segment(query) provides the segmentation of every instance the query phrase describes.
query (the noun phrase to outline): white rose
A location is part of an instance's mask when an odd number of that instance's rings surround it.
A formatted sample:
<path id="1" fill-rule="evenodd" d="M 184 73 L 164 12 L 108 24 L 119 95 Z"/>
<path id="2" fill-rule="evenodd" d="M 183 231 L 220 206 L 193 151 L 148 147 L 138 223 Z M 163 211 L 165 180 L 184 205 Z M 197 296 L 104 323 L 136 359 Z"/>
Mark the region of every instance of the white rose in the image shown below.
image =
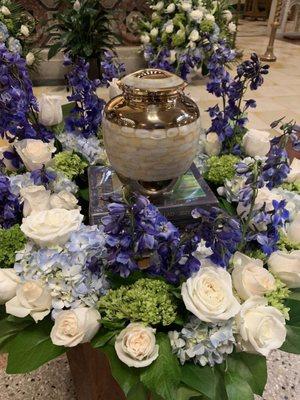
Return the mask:
<path id="1" fill-rule="evenodd" d="M 29 171 L 33 171 L 37 169 L 41 169 L 45 165 L 46 165 L 51 161 L 52 155 L 56 150 L 54 146 L 53 141 L 49 143 L 45 143 L 40 140 L 32 139 L 24 139 L 14 143 L 14 146 L 18 154 L 22 160 L 25 166 Z"/>
<path id="2" fill-rule="evenodd" d="M 79 11 L 81 7 L 81 4 L 79 0 L 76 0 L 73 6 L 73 8 L 75 11 Z"/>
<path id="3" fill-rule="evenodd" d="M 130 367 L 141 368 L 148 366 L 158 357 L 159 351 L 159 347 L 156 343 L 155 334 L 155 329 L 145 326 L 141 323 L 131 323 L 124 329 L 120 333 L 116 338 L 115 349 L 118 356 L 121 361 Z"/>
<path id="4" fill-rule="evenodd" d="M 275 278 L 268 270 L 263 267 L 263 261 L 258 259 L 254 259 L 247 256 L 239 252 L 236 252 L 233 257 L 232 260 L 234 267 L 232 273 L 232 277 L 233 285 L 237 292 L 237 293 L 242 300 L 246 300 L 252 296 L 258 295 L 259 296 L 263 296 L 267 292 L 275 289 Z"/>
<path id="5" fill-rule="evenodd" d="M 206 140 L 204 145 L 206 154 L 210 156 L 215 156 L 219 154 L 221 150 L 222 145 L 216 132 L 211 132 L 206 135 Z"/>
<path id="6" fill-rule="evenodd" d="M 33 64 L 35 60 L 35 56 L 32 52 L 28 52 L 26 56 L 26 64 L 29 66 L 33 65 Z"/>
<path id="7" fill-rule="evenodd" d="M 274 199 L 279 202 L 279 201 L 283 200 L 283 196 L 279 194 L 277 194 L 271 191 L 266 187 L 258 188 L 256 200 L 255 198 L 254 210 L 260 210 L 264 205 L 265 207 L 265 211 L 267 212 L 271 212 L 274 208 L 272 203 Z M 240 215 L 244 213 L 246 216 L 249 212 L 250 208 L 250 206 L 245 207 L 240 203 L 239 202 L 237 209 L 238 214 Z"/>
<path id="8" fill-rule="evenodd" d="M 296 216 L 291 223 L 287 224 L 286 231 L 287 237 L 289 241 L 296 244 L 300 244 L 300 213 L 299 211 L 296 215 Z"/>
<path id="9" fill-rule="evenodd" d="M 254 353 L 258 353 L 268 357 L 270 351 L 281 347 L 284 342 L 286 337 L 285 318 L 279 310 L 271 306 L 268 306 L 267 299 L 258 296 L 254 296 L 249 299 L 243 304 L 240 312 L 236 318 L 237 327 L 240 337 L 240 345 L 243 351 Z"/>
<path id="10" fill-rule="evenodd" d="M 171 20 L 167 22 L 165 26 L 165 31 L 170 34 L 171 33 L 173 32 L 174 28 L 174 26 L 172 20 Z"/>
<path id="11" fill-rule="evenodd" d="M 170 59 L 171 63 L 174 63 L 176 60 L 177 51 L 175 50 L 170 50 Z"/>
<path id="12" fill-rule="evenodd" d="M 21 25 L 20 31 L 23 36 L 28 37 L 30 32 L 29 31 L 28 27 L 25 25 Z"/>
<path id="13" fill-rule="evenodd" d="M 4 15 L 7 16 L 11 15 L 11 14 L 10 10 L 5 6 L 3 6 L 0 8 L 0 12 Z"/>
<path id="14" fill-rule="evenodd" d="M 300 250 L 295 250 L 288 253 L 281 251 L 277 251 L 272 253 L 268 260 L 269 270 L 275 275 L 290 288 L 300 288 Z"/>
<path id="15" fill-rule="evenodd" d="M 181 292 L 186 308 L 202 321 L 216 323 L 226 321 L 236 315 L 240 310 L 240 304 L 234 296 L 232 290 L 232 282 L 230 274 L 224 269 L 213 264 L 207 260 L 202 261 L 201 269 L 184 283 L 183 283 Z"/>
<path id="16" fill-rule="evenodd" d="M 51 331 L 50 336 L 53 344 L 60 346 L 73 347 L 79 344 L 89 342 L 93 338 L 100 328 L 100 323 L 101 315 L 96 309 L 85 307 L 80 307 L 70 310 L 64 310 L 57 313 L 55 319 L 55 323 Z"/>
<path id="17" fill-rule="evenodd" d="M 202 11 L 198 9 L 196 10 L 192 10 L 190 14 L 190 17 L 191 19 L 196 21 L 199 22 L 202 20 L 203 16 L 203 11 Z"/>
<path id="18" fill-rule="evenodd" d="M 62 107 L 61 108 L 62 101 L 62 97 L 55 95 L 50 95 L 42 94 L 41 98 L 39 101 L 39 109 L 40 107 L 39 116 L 39 122 L 46 126 L 52 126 L 60 124 L 63 120 Z"/>
<path id="19" fill-rule="evenodd" d="M 20 282 L 20 280 L 13 268 L 0 268 L 0 305 L 4 304 L 11 299 L 16 296 L 16 291 L 17 287 Z"/>
<path id="20" fill-rule="evenodd" d="M 290 166 L 290 171 L 287 177 L 286 181 L 292 183 L 296 183 L 300 184 L 300 159 L 294 158 Z"/>
<path id="21" fill-rule="evenodd" d="M 20 194 L 23 201 L 23 216 L 26 217 L 35 212 L 37 212 L 50 209 L 50 199 L 51 191 L 46 190 L 44 186 L 38 186 L 35 185 L 22 188 L 21 187 Z"/>
<path id="22" fill-rule="evenodd" d="M 50 207 L 53 208 L 59 208 L 69 210 L 76 209 L 78 206 L 78 201 L 76 197 L 71 193 L 65 190 L 63 190 L 56 194 L 52 194 L 50 198 Z"/>
<path id="23" fill-rule="evenodd" d="M 122 90 L 120 88 L 118 84 L 119 80 L 118 78 L 113 78 L 111 82 L 109 82 L 109 98 L 111 99 L 121 94 L 122 94 Z"/>
<path id="24" fill-rule="evenodd" d="M 164 3 L 163 1 L 159 1 L 156 5 L 151 6 L 151 8 L 155 10 L 160 11 L 164 8 Z"/>
<path id="25" fill-rule="evenodd" d="M 166 12 L 169 13 L 173 13 L 175 11 L 175 7 L 176 8 L 174 3 L 172 3 L 168 5 L 166 9 Z"/>
<path id="26" fill-rule="evenodd" d="M 227 22 L 230 22 L 231 21 L 233 16 L 230 10 L 224 10 L 223 13 L 223 15 Z"/>
<path id="27" fill-rule="evenodd" d="M 23 219 L 21 229 L 25 235 L 34 241 L 38 245 L 42 247 L 61 245 L 65 244 L 68 240 L 72 232 L 78 230 L 83 220 L 83 215 L 81 215 L 79 209 L 72 210 L 58 209 L 51 209 L 34 213 Z"/>
<path id="28" fill-rule="evenodd" d="M 146 34 L 142 35 L 141 35 L 140 39 L 142 43 L 147 44 L 150 42 L 150 36 Z"/>
<path id="29" fill-rule="evenodd" d="M 234 33 L 235 33 L 237 28 L 235 23 L 231 22 L 228 24 L 228 28 L 229 32 L 233 34 Z"/>
<path id="30" fill-rule="evenodd" d="M 6 312 L 19 318 L 23 318 L 29 315 L 37 322 L 41 320 L 50 313 L 52 301 L 50 292 L 48 288 L 44 286 L 43 282 L 37 281 L 27 281 L 27 282 L 19 284 L 16 290 L 16 296 L 14 297 L 6 303 Z"/>
<path id="31" fill-rule="evenodd" d="M 257 156 L 261 157 L 266 156 L 270 149 L 270 144 L 271 136 L 269 132 L 260 130 L 252 129 L 251 129 L 244 135 L 243 139 L 243 143 L 242 143 L 246 154 L 249 156 L 253 157 Z"/>
<path id="32" fill-rule="evenodd" d="M 191 11 L 192 7 L 191 1 L 188 0 L 184 0 L 181 2 L 181 6 L 182 10 L 187 12 Z"/>
<path id="33" fill-rule="evenodd" d="M 206 20 L 209 21 L 214 22 L 215 21 L 215 17 L 211 14 L 207 14 L 205 17 Z"/>
<path id="34" fill-rule="evenodd" d="M 199 41 L 199 32 L 195 29 L 193 29 L 189 36 L 189 39 L 193 42 L 197 41 L 198 39 Z"/>
<path id="35" fill-rule="evenodd" d="M 153 28 L 152 30 L 151 28 L 150 35 L 153 37 L 157 37 L 157 36 L 159 32 L 157 28 Z"/>
<path id="36" fill-rule="evenodd" d="M 17 169 L 13 166 L 12 161 L 4 157 L 4 152 L 8 151 L 11 152 L 13 151 L 13 147 L 12 146 L 7 140 L 3 139 L 0 138 L 0 162 L 1 160 L 8 171 L 14 171 Z"/>

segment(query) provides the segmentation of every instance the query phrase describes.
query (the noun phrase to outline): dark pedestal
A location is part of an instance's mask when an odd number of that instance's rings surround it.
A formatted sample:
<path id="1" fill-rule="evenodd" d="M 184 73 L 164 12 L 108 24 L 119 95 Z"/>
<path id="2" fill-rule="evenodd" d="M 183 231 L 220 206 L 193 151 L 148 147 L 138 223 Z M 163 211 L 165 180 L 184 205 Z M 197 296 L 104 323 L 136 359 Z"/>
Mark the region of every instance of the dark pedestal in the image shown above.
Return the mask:
<path id="1" fill-rule="evenodd" d="M 92 348 L 90 344 L 83 344 L 71 349 L 67 353 L 69 363 L 77 395 L 78 400 L 126 400 L 125 396 L 111 374 L 109 363 L 105 355 L 99 351 Z"/>

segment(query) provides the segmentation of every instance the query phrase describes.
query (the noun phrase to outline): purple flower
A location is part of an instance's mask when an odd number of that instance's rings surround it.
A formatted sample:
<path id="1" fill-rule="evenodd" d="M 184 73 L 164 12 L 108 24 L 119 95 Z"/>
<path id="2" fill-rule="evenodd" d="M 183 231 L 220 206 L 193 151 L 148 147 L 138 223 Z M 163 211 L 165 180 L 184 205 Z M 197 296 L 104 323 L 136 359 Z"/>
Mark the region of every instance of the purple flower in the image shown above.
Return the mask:
<path id="1" fill-rule="evenodd" d="M 110 51 L 105 51 L 104 54 L 105 59 L 101 61 L 101 74 L 102 72 L 101 80 L 101 84 L 108 87 L 110 82 L 115 78 L 120 78 L 125 72 L 125 66 L 123 63 L 119 63 L 116 58 L 115 54 L 114 54 Z"/>
<path id="2" fill-rule="evenodd" d="M 47 169 L 43 167 L 42 169 L 38 169 L 31 172 L 30 177 L 33 181 L 35 185 L 42 185 L 46 186 L 50 183 L 55 180 L 57 175 L 56 174 L 54 171 L 47 170 Z"/>
<path id="3" fill-rule="evenodd" d="M 0 174 L 0 227 L 9 228 L 18 222 L 21 218 L 21 207 L 17 196 L 12 193 L 10 189 L 10 182 L 8 178 L 2 174 Z"/>

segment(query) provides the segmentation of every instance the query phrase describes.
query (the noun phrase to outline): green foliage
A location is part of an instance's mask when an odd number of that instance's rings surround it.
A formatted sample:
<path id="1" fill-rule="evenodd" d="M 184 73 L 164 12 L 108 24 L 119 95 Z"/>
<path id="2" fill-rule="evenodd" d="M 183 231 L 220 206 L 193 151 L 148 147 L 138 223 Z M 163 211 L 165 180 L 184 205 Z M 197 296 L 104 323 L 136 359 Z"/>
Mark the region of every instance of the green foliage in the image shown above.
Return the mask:
<path id="1" fill-rule="evenodd" d="M 19 226 L 17 224 L 12 227 L 8 229 L 0 229 L 0 268 L 9 268 L 13 267 L 15 260 L 15 253 L 18 251 L 23 249 L 26 243 L 26 238 Z"/>
<path id="2" fill-rule="evenodd" d="M 165 400 L 177 400 L 176 392 L 181 378 L 181 369 L 179 366 L 178 360 L 176 356 L 172 354 L 170 342 L 168 336 L 162 333 L 160 333 L 156 336 L 159 347 L 159 356 L 152 364 L 141 373 L 141 381 L 151 392 L 155 392 Z"/>
<path id="3" fill-rule="evenodd" d="M 254 249 L 256 250 L 247 251 L 246 253 L 249 257 L 262 260 L 264 263 L 266 262 L 268 258 L 264 252 L 259 249 Z"/>
<path id="4" fill-rule="evenodd" d="M 236 156 L 229 154 L 230 155 L 214 156 L 210 157 L 207 161 L 207 166 L 206 164 L 207 169 L 203 177 L 215 185 L 222 185 L 226 179 L 230 180 L 234 177 L 235 173 L 235 165 L 240 159 Z"/>
<path id="5" fill-rule="evenodd" d="M 70 53 L 72 58 L 82 57 L 87 60 L 96 59 L 101 59 L 106 49 L 112 49 L 117 40 L 110 27 L 111 16 L 109 11 L 105 9 L 99 0 L 80 0 L 80 9 L 74 8 L 75 0 L 58 0 L 56 5 L 61 6 L 60 11 L 53 16 L 57 23 L 51 26 L 49 30 L 53 42 L 48 55 L 49 60 L 61 50 Z"/>
<path id="6" fill-rule="evenodd" d="M 265 296 L 267 298 L 268 302 L 269 305 L 274 307 L 278 309 L 284 315 L 287 320 L 289 316 L 289 307 L 286 307 L 285 302 L 285 300 L 289 297 L 290 291 L 287 287 L 279 278 L 275 277 L 276 287 L 275 289 L 271 291 L 266 293 Z"/>
<path id="7" fill-rule="evenodd" d="M 214 22 L 212 21 L 207 20 L 203 20 L 200 24 L 200 28 L 203 32 L 207 32 L 209 33 L 213 31 L 214 27 Z"/>
<path id="8" fill-rule="evenodd" d="M 98 348 L 104 347 L 108 342 L 114 338 L 117 332 L 118 331 L 108 331 L 103 328 L 101 328 L 93 339 L 91 343 L 93 347 Z"/>
<path id="9" fill-rule="evenodd" d="M 286 339 L 282 347 L 281 346 L 281 350 L 289 353 L 300 354 L 300 326 L 294 326 L 288 325 L 286 326 L 287 330 L 287 334 Z"/>
<path id="10" fill-rule="evenodd" d="M 115 290 L 110 290 L 107 295 L 103 296 L 99 302 L 99 306 L 103 319 L 110 321 L 126 319 L 133 321 L 141 321 L 146 324 L 155 325 L 162 323 L 164 325 L 170 325 L 176 318 L 176 306 L 175 299 L 171 292 L 172 287 L 164 282 L 159 280 L 149 279 L 141 279 L 128 286 L 122 286 Z"/>
<path id="11" fill-rule="evenodd" d="M 281 350 L 292 353 L 300 354 L 300 289 L 296 289 L 291 291 L 289 298 L 286 300 L 285 305 L 290 308 L 290 318 L 287 322 L 286 329 L 287 327 L 287 335 L 286 340 L 281 349 Z"/>
<path id="12" fill-rule="evenodd" d="M 290 191 L 297 192 L 299 195 L 300 193 L 300 183 L 294 182 L 290 183 L 286 182 L 281 185 L 283 189 Z"/>
<path id="13" fill-rule="evenodd" d="M 280 232 L 280 237 L 279 241 L 277 245 L 279 250 L 280 250 L 288 252 L 295 250 L 300 250 L 300 244 L 294 243 L 290 241 L 284 233 L 285 232 Z"/>
<path id="14" fill-rule="evenodd" d="M 54 169 L 63 173 L 71 180 L 75 177 L 83 173 L 85 169 L 88 165 L 88 163 L 77 155 L 76 153 L 69 151 L 63 151 L 63 152 L 56 154 L 54 158 L 53 157 L 54 165 Z"/>
<path id="15" fill-rule="evenodd" d="M 21 332 L 28 326 L 33 325 L 33 321 L 31 317 L 23 318 L 17 318 L 13 316 L 6 314 L 3 307 L 3 313 L 1 314 L 0 325 L 0 352 L 5 352 L 11 341 Z"/>

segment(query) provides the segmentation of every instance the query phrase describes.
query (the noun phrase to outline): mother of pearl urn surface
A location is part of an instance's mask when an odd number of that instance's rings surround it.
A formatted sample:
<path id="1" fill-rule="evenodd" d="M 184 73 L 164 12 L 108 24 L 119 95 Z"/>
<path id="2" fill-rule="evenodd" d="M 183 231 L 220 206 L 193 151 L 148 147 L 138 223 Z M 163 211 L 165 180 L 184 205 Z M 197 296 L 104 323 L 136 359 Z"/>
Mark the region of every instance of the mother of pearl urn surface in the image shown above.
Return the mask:
<path id="1" fill-rule="evenodd" d="M 172 73 L 157 69 L 145 69 L 126 76 L 118 84 L 124 93 L 114 98 L 106 105 L 104 113 L 103 128 L 104 143 L 110 163 L 122 179 L 141 182 L 153 182 L 173 180 L 186 172 L 190 167 L 198 149 L 200 130 L 200 116 L 198 106 L 182 92 L 186 85 L 182 79 Z"/>

